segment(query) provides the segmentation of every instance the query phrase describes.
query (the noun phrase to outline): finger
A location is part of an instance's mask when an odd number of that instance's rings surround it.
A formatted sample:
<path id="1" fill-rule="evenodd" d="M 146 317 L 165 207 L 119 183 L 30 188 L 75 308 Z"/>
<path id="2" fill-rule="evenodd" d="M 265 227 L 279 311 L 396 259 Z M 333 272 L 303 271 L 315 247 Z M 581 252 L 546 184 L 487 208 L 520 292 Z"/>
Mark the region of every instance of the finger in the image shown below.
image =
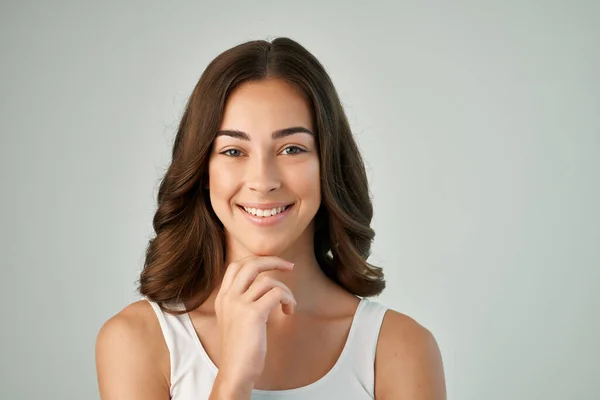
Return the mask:
<path id="1" fill-rule="evenodd" d="M 251 258 L 256 256 L 250 255 L 229 264 L 226 269 L 224 276 L 222 280 L 220 289 L 219 291 L 224 293 L 230 289 L 231 285 L 234 281 L 239 271 L 246 261 L 247 261 Z"/>
<path id="2" fill-rule="evenodd" d="M 281 304 L 284 312 L 287 314 L 291 314 L 295 311 L 296 303 L 291 294 L 280 287 L 274 287 L 266 293 L 254 303 L 254 307 L 257 307 L 260 314 L 265 315 L 268 320 L 268 315 L 272 309 Z"/>
<path id="3" fill-rule="evenodd" d="M 291 295 L 295 299 L 292 292 L 287 285 L 282 282 L 270 277 L 261 277 L 259 276 L 250 286 L 244 295 L 249 302 L 253 302 L 257 300 L 265 294 L 270 290 L 275 287 L 280 287 Z"/>
<path id="4" fill-rule="evenodd" d="M 236 276 L 234 282 L 231 283 L 230 290 L 232 290 L 236 293 L 241 294 L 245 292 L 261 272 L 277 269 L 282 270 L 290 270 L 293 268 L 293 264 L 278 257 L 272 256 L 265 256 L 252 259 L 246 262 L 239 271 Z"/>

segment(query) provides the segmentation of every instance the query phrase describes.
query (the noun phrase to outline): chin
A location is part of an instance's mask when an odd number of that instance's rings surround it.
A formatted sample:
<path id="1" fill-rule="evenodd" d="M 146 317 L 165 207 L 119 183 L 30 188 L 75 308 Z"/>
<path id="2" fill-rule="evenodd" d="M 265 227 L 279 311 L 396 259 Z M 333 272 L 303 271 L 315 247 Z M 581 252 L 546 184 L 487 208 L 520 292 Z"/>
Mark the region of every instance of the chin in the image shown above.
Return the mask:
<path id="1" fill-rule="evenodd" d="M 271 245 L 258 244 L 246 246 L 247 250 L 253 254 L 259 256 L 277 256 L 283 253 L 285 249 L 285 246 L 277 245 Z"/>

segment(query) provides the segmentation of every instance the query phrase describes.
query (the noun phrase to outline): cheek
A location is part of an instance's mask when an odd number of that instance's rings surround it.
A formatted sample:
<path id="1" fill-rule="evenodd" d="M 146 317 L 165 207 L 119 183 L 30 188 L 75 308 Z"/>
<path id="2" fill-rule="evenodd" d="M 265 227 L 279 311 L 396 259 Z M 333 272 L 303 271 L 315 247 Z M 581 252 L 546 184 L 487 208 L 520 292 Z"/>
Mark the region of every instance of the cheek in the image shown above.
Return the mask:
<path id="1" fill-rule="evenodd" d="M 302 167 L 302 170 L 295 173 L 290 177 L 292 183 L 292 187 L 295 187 L 298 195 L 306 201 L 320 203 L 321 194 L 320 191 L 320 169 L 318 159 Z"/>
<path id="2" fill-rule="evenodd" d="M 222 201 L 231 196 L 235 189 L 235 184 L 236 180 L 229 169 L 218 165 L 218 163 L 209 163 L 208 173 L 209 181 L 209 189 L 211 201 L 213 202 L 213 206 L 218 206 L 218 204 L 214 204 L 215 201 Z"/>

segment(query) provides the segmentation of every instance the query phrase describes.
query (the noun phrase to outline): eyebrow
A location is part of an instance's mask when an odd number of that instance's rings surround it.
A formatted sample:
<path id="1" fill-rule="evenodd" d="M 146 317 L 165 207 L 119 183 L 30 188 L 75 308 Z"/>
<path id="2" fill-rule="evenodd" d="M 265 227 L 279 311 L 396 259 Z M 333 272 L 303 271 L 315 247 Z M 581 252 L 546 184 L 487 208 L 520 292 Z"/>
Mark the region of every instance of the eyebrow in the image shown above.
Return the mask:
<path id="1" fill-rule="evenodd" d="M 292 127 L 276 130 L 272 132 L 271 137 L 274 140 L 289 136 L 298 133 L 306 133 L 310 135 L 314 136 L 314 132 L 304 127 L 298 126 L 296 127 Z M 238 130 L 218 130 L 216 136 L 216 137 L 225 135 L 242 140 L 249 141 L 251 140 L 248 134 L 242 131 Z"/>

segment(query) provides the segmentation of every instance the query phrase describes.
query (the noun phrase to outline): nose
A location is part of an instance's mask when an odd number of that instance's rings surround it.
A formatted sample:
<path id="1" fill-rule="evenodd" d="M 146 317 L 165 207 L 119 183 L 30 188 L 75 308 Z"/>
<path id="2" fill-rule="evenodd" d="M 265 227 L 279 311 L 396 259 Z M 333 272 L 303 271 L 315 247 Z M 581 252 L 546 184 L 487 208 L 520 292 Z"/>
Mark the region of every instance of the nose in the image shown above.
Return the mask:
<path id="1" fill-rule="evenodd" d="M 278 167 L 273 157 L 266 155 L 251 157 L 250 161 L 247 165 L 246 178 L 247 184 L 250 190 L 258 193 L 265 194 L 278 189 L 281 187 L 281 181 Z"/>

